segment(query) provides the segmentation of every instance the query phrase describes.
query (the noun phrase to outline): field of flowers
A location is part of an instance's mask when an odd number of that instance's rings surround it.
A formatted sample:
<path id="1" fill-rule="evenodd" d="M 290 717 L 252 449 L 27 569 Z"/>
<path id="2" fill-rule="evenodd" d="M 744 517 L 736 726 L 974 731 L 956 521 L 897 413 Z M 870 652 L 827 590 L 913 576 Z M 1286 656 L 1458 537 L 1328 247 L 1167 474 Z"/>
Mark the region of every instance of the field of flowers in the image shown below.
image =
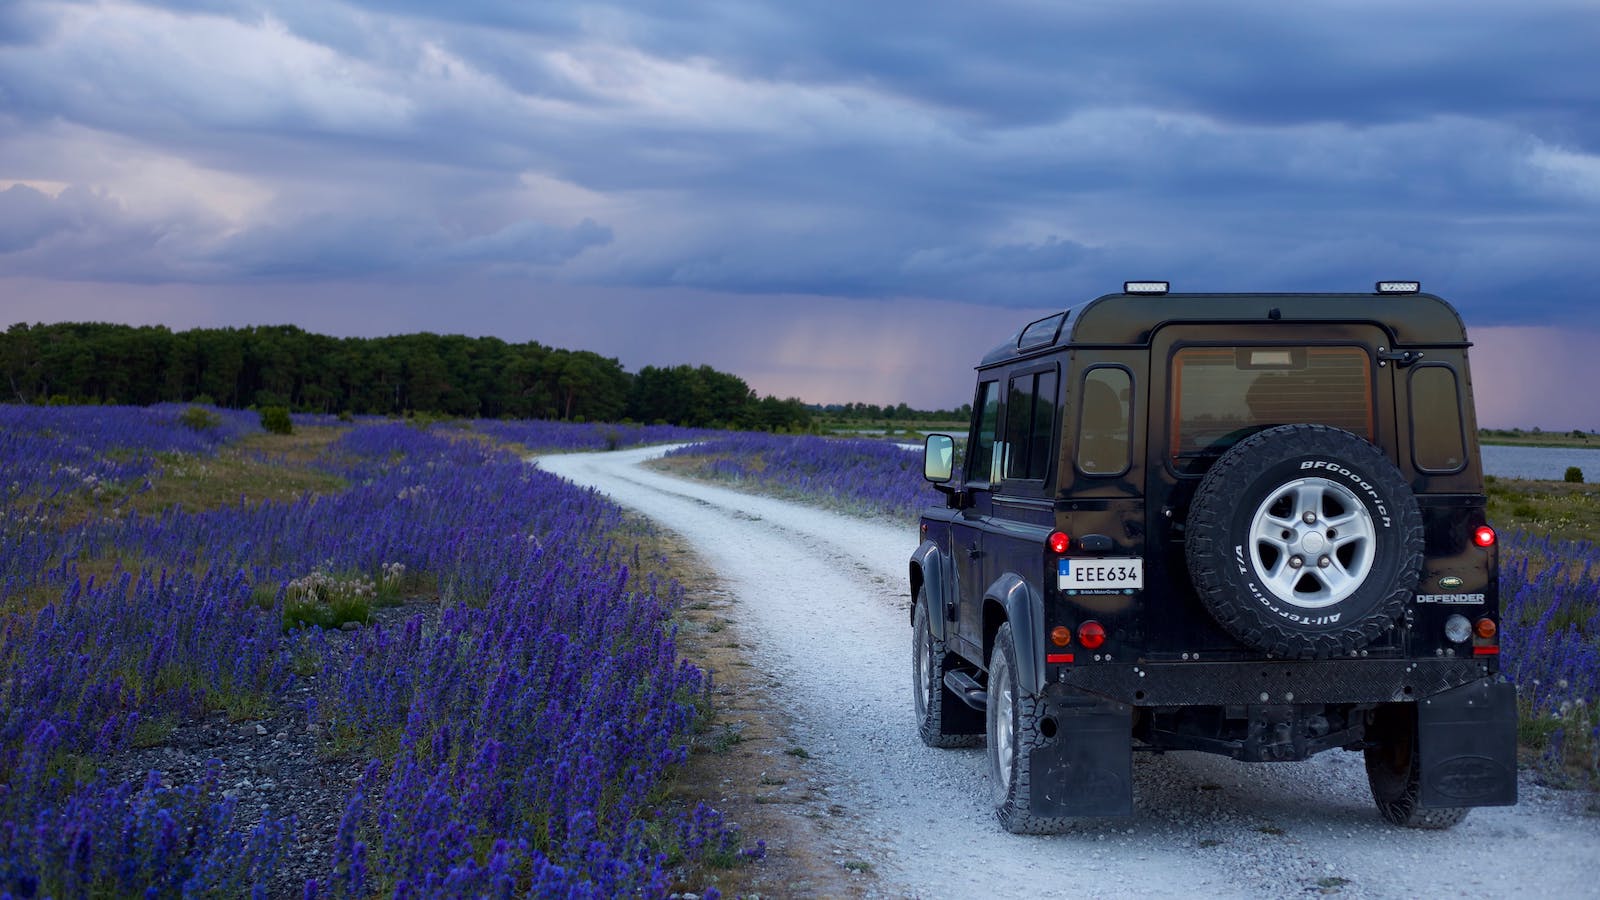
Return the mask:
<path id="1" fill-rule="evenodd" d="M 940 497 L 923 479 L 921 452 L 883 441 L 749 433 L 718 436 L 668 452 L 667 458 L 687 464 L 690 474 L 857 512 L 903 518 L 912 517 Z"/>
<path id="2" fill-rule="evenodd" d="M 350 486 L 322 496 L 150 514 L 122 512 L 111 498 L 86 515 L 63 516 L 90 495 L 159 489 L 161 461 L 202 456 L 257 429 L 253 420 L 216 411 L 216 423 L 182 422 L 179 410 L 0 408 L 0 452 L 9 486 L 0 514 L 0 698 L 0 892 L 18 896 L 508 896 L 663 896 L 684 864 L 740 853 L 736 835 L 707 807 L 672 812 L 657 802 L 709 686 L 704 674 L 678 659 L 670 620 L 678 591 L 639 573 L 617 508 L 484 443 L 394 423 L 364 423 L 343 433 L 318 462 Z M 324 735 L 328 763 L 370 760 L 346 792 L 343 816 L 308 881 L 285 876 L 299 809 L 245 807 L 211 762 L 187 782 L 162 771 L 117 774 L 131 756 L 158 747 L 187 724 L 219 716 L 236 725 L 268 720 Z M 350 631 L 304 627 L 325 610 L 327 623 L 369 622 Z M 380 622 L 372 605 L 414 598 Z"/>
<path id="3" fill-rule="evenodd" d="M 1502 538 L 1503 671 L 1519 684 L 1525 742 L 1555 767 L 1581 772 L 1600 786 L 1600 547 L 1588 542 L 1556 540 L 1510 529 Z M 910 519 L 941 499 L 922 479 L 921 452 L 887 443 L 757 434 L 721 437 L 668 453 L 697 476 L 734 483 L 834 507 Z"/>

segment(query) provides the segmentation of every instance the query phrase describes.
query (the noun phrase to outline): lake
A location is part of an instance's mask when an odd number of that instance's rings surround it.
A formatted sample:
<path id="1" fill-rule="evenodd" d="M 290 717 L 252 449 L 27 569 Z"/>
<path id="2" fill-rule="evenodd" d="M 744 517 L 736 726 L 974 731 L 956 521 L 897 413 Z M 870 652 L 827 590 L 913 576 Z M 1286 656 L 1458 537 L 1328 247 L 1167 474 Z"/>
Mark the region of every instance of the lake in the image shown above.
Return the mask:
<path id="1" fill-rule="evenodd" d="M 1568 466 L 1581 468 L 1586 482 L 1600 482 L 1600 449 L 1481 445 L 1481 456 L 1485 474 L 1499 477 L 1556 480 L 1561 480 Z"/>

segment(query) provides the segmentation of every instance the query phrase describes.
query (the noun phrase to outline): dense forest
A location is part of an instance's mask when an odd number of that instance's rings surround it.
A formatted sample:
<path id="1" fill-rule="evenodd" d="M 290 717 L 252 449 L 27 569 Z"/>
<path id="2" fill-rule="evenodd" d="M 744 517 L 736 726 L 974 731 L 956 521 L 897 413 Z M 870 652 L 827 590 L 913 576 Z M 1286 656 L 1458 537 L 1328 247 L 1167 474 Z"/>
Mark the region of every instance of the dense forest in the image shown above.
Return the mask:
<path id="1" fill-rule="evenodd" d="M 175 332 L 164 327 L 87 323 L 15 325 L 0 335 L 0 376 L 6 401 L 21 403 L 67 402 L 145 405 L 157 402 L 202 400 L 229 407 L 286 406 L 299 411 L 366 414 L 430 413 L 454 416 L 657 422 L 694 426 L 724 426 L 768 430 L 805 428 L 810 414 L 799 400 L 757 396 L 741 378 L 706 366 L 646 367 L 636 374 L 625 372 L 618 360 L 591 352 L 550 348 L 535 342 L 512 344 L 496 338 L 424 333 L 377 338 L 334 338 L 287 326 L 197 329 Z"/>

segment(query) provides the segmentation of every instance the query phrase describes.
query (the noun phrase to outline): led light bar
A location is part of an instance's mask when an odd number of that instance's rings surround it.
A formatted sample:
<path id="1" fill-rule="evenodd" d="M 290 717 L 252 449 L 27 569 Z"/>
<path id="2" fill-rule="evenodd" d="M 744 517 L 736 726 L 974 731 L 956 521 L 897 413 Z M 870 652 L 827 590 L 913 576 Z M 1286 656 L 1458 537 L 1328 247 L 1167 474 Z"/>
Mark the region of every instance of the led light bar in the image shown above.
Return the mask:
<path id="1" fill-rule="evenodd" d="M 1124 285 L 1124 294 L 1140 294 L 1163 295 L 1169 292 L 1169 282 L 1163 281 L 1126 281 Z"/>
<path id="2" fill-rule="evenodd" d="M 1376 292 L 1382 294 L 1412 294 L 1420 292 L 1420 281 L 1381 281 L 1376 283 Z"/>

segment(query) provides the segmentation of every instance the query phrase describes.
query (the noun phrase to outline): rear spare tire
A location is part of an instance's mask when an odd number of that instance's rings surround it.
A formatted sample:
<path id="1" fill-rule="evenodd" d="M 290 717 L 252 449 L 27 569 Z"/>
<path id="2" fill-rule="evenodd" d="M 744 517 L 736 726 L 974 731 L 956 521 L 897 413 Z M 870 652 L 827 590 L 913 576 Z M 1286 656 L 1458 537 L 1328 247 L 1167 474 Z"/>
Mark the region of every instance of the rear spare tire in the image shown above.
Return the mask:
<path id="1" fill-rule="evenodd" d="M 1293 658 L 1325 658 L 1357 652 L 1388 631 L 1404 610 L 1418 582 L 1423 559 L 1423 532 L 1417 503 L 1399 470 L 1371 443 L 1347 431 L 1321 425 L 1300 424 L 1271 427 L 1240 442 L 1223 454 L 1204 477 L 1190 507 L 1185 532 L 1187 565 L 1200 600 L 1224 629 L 1246 644 L 1275 655 Z"/>

